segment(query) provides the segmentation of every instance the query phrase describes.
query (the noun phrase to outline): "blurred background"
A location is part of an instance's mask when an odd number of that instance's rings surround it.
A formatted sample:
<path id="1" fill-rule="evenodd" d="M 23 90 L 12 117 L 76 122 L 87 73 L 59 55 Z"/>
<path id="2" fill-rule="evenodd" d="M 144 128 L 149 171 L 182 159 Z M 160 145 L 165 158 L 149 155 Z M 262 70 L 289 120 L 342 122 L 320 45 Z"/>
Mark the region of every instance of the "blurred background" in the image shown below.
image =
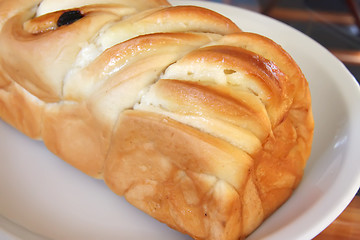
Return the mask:
<path id="1" fill-rule="evenodd" d="M 214 0 L 217 2 L 225 3 L 244 8 L 264 14 L 283 22 L 301 31 L 325 47 L 343 62 L 359 83 L 360 81 L 360 0 Z"/>

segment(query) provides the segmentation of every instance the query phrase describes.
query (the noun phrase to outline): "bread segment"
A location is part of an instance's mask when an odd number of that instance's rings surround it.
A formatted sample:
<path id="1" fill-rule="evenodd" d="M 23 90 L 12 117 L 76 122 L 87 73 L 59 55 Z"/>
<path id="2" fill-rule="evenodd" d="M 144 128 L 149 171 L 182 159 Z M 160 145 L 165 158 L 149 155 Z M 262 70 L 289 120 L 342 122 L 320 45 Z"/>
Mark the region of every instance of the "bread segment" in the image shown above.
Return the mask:
<path id="1" fill-rule="evenodd" d="M 112 15 L 103 14 L 105 15 L 95 15 L 81 19 L 81 21 L 55 31 L 47 32 L 39 35 L 30 33 L 24 30 L 23 25 L 27 18 L 23 15 L 17 15 L 7 21 L 2 28 L 0 35 L 0 45 L 6 47 L 1 48 L 0 59 L 3 68 L 15 82 L 19 84 L 32 94 L 46 102 L 55 102 L 61 99 L 63 80 L 68 72 L 81 48 L 80 42 L 84 42 L 96 32 L 106 22 L 112 19 Z M 16 52 L 16 58 L 14 58 L 14 52 Z M 82 34 L 77 33 L 82 32 Z"/>
<path id="2" fill-rule="evenodd" d="M 288 94 L 286 87 L 287 81 L 287 76 L 271 61 L 253 52 L 240 47 L 236 47 L 224 45 L 218 45 L 214 46 L 208 46 L 192 52 L 168 68 L 163 78 L 174 79 L 182 79 L 190 81 L 196 81 L 209 82 L 220 85 L 224 85 L 250 93 L 259 97 L 267 110 L 272 126 L 275 126 L 281 119 L 283 115 L 288 109 L 290 105 L 291 98 Z"/>
<path id="3" fill-rule="evenodd" d="M 43 0 L 37 9 L 36 14 L 37 17 L 50 13 L 59 11 L 64 9 L 68 9 L 79 8 L 84 6 L 93 5 L 98 5 L 111 6 L 114 4 L 118 5 L 118 4 L 140 10 L 144 10 L 161 6 L 169 6 L 170 4 L 165 0 L 138 0 L 134 1 L 122 0 L 76 0 L 78 1 L 70 0 L 64 0 L 60 1 L 56 0 Z"/>
<path id="4" fill-rule="evenodd" d="M 43 111 L 45 104 L 40 100 L 28 92 L 23 88 L 16 83 L 8 83 L 10 84 L 0 87 L 0 113 L 1 119 L 7 122 L 31 138 L 40 140 L 42 138 L 43 120 Z"/>
<path id="5" fill-rule="evenodd" d="M 149 34 L 140 36 L 118 44 L 112 47 L 107 49 L 91 62 L 89 64 L 74 70 L 66 77 L 64 88 L 64 99 L 69 100 L 80 101 L 87 98 L 93 93 L 101 89 L 112 89 L 122 83 L 146 72 L 153 75 L 149 84 L 154 83 L 168 66 L 187 53 L 198 47 L 210 42 L 214 39 L 219 38 L 215 35 L 211 35 L 188 33 L 160 33 L 156 34 Z M 153 62 L 159 63 L 154 66 Z M 134 89 L 133 92 L 139 92 Z"/>
<path id="6" fill-rule="evenodd" d="M 248 153 L 251 154 L 258 151 L 261 146 L 261 141 L 271 134 L 270 124 L 264 106 L 258 99 L 249 94 L 242 92 L 232 92 L 224 87 L 210 86 L 188 81 L 170 80 L 160 79 L 143 98 L 140 104 L 134 108 L 161 113 L 186 124 L 197 128 L 203 131 L 224 139 Z"/>
<path id="7" fill-rule="evenodd" d="M 198 239 L 234 239 L 241 231 L 241 224 L 239 220 L 241 212 L 241 202 L 238 196 L 249 176 L 250 169 L 253 163 L 250 156 L 230 144 L 175 121 L 161 115 L 132 110 L 124 112 L 120 118 L 115 131 L 110 152 L 105 165 L 104 177 L 107 184 L 115 193 L 125 196 L 129 202 L 163 222 Z"/>
<path id="8" fill-rule="evenodd" d="M 104 180 L 113 193 L 124 197 L 132 204 L 167 225 L 196 239 L 225 240 L 245 238 L 290 197 L 300 182 L 311 148 L 314 125 L 308 84 L 300 69 L 288 53 L 272 40 L 257 34 L 244 32 L 227 18 L 210 10 L 194 6 L 171 6 L 166 0 L 83 0 L 45 1 L 1 0 L 0 5 L 0 118 L 33 139 L 43 140 L 47 148 L 66 162 L 92 177 Z M 77 18 L 59 25 L 57 20 L 70 12 L 76 14 Z"/>

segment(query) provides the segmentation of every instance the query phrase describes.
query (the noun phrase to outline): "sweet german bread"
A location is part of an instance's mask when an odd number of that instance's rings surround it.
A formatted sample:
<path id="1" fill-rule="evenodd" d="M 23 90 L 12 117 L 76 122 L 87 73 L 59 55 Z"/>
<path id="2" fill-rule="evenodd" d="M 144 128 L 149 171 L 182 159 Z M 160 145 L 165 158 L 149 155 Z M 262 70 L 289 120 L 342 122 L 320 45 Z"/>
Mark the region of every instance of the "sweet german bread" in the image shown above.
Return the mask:
<path id="1" fill-rule="evenodd" d="M 306 162 L 310 154 L 314 126 L 308 84 L 297 64 L 278 44 L 263 36 L 243 31 L 227 18 L 207 9 L 194 6 L 172 6 L 165 0 L 0 0 L 0 118 L 33 139 L 42 140 L 50 151 L 89 176 L 104 180 L 112 191 L 125 198 L 132 204 L 158 220 L 196 239 L 228 240 L 244 238 L 257 228 L 263 221 L 288 199 L 301 180 Z"/>

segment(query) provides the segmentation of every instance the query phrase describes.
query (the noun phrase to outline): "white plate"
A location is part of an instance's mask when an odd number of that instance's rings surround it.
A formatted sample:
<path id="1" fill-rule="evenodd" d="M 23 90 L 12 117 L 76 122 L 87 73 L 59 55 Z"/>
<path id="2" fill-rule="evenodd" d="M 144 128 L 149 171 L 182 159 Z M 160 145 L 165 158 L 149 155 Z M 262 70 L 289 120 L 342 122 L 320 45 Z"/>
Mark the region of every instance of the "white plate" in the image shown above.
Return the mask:
<path id="1" fill-rule="evenodd" d="M 320 232 L 337 217 L 352 199 L 360 185 L 360 149 L 358 145 L 360 138 L 360 91 L 355 79 L 340 62 L 321 46 L 303 34 L 279 22 L 264 16 L 245 10 L 225 5 L 209 2 L 177 0 L 172 3 L 190 4 L 202 6 L 215 10 L 229 17 L 244 30 L 259 33 L 271 38 L 282 45 L 294 58 L 301 67 L 309 82 L 313 100 L 313 108 L 316 126 L 313 149 L 302 183 L 288 202 L 266 221 L 249 239 L 310 239 Z M 102 181 L 92 179 L 76 170 L 48 152 L 42 143 L 29 139 L 0 120 L 0 228 L 0 239 L 25 239 L 29 240 L 62 239 L 90 240 L 95 239 L 146 239 L 150 240 L 167 239 L 178 240 L 190 238 L 175 231 L 160 223 L 128 204 L 124 199 L 113 194 Z"/>

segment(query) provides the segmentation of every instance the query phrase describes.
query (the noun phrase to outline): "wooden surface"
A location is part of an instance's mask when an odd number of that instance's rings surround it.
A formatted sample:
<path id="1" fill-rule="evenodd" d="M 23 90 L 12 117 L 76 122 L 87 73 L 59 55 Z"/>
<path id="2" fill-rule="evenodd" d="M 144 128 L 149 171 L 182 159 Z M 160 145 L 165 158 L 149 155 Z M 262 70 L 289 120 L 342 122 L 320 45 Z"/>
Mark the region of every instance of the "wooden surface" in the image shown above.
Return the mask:
<path id="1" fill-rule="evenodd" d="M 315 240 L 359 240 L 360 238 L 360 196 L 356 196 L 352 201 L 339 217 L 328 227 L 321 233 L 316 237 L 313 239 Z"/>

